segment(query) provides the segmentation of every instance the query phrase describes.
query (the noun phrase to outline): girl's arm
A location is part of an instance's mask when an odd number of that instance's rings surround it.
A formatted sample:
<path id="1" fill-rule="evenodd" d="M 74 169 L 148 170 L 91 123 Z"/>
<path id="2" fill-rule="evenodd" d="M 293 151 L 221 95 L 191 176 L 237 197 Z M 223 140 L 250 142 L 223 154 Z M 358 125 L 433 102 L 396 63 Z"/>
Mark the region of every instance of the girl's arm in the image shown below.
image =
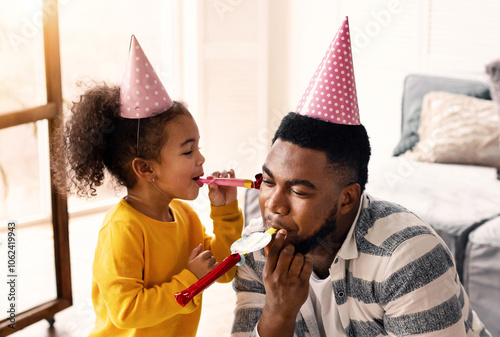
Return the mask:
<path id="1" fill-rule="evenodd" d="M 241 235 L 243 224 L 243 216 L 241 211 L 238 206 L 238 201 L 235 201 L 230 204 L 218 207 L 212 206 L 210 216 L 213 220 L 214 226 L 214 237 L 205 234 L 205 249 L 210 249 L 218 262 L 221 262 L 225 258 L 231 254 L 230 247 L 232 243 L 241 237 Z M 236 271 L 236 267 L 234 267 L 218 280 L 218 282 L 223 283 L 229 282 L 234 278 Z"/>
<path id="2" fill-rule="evenodd" d="M 146 264 L 144 260 L 144 236 L 140 228 L 129 223 L 123 222 L 110 222 L 101 230 L 93 266 L 93 280 L 97 286 L 94 291 L 99 293 L 93 293 L 93 299 L 105 303 L 99 303 L 103 312 L 106 311 L 115 326 L 122 329 L 143 328 L 156 325 L 178 314 L 188 314 L 199 308 L 201 297 L 196 297 L 183 308 L 175 300 L 173 294 L 184 289 L 198 280 L 196 276 L 187 269 L 183 269 L 177 274 L 171 277 L 170 281 L 148 287 L 145 283 L 143 275 Z M 167 258 L 164 263 L 169 263 Z"/>

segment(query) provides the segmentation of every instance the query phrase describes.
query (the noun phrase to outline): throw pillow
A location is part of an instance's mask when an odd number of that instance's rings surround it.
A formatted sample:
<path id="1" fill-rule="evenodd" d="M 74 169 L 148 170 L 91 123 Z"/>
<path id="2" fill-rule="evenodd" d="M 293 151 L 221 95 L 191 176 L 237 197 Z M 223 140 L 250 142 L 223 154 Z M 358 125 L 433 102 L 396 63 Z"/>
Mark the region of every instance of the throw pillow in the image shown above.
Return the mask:
<path id="1" fill-rule="evenodd" d="M 491 84 L 491 95 L 494 101 L 498 104 L 499 108 L 498 112 L 499 112 L 500 115 L 500 59 L 495 61 L 494 61 L 487 65 L 486 67 L 486 71 L 489 76 Z"/>
<path id="2" fill-rule="evenodd" d="M 420 139 L 413 149 L 405 153 L 405 157 L 416 161 L 462 164 L 470 164 L 500 167 L 500 120 L 495 102 L 471 97 L 443 92 L 431 92 L 424 97 L 419 132 Z"/>
<path id="3" fill-rule="evenodd" d="M 398 156 L 411 149 L 418 143 L 419 139 L 418 131 L 419 127 L 423 98 L 427 93 L 434 91 L 443 91 L 485 99 L 491 99 L 488 83 L 463 79 L 451 78 L 418 74 L 410 74 L 405 78 L 402 108 L 402 122 L 401 137 L 393 152 L 393 156 Z"/>

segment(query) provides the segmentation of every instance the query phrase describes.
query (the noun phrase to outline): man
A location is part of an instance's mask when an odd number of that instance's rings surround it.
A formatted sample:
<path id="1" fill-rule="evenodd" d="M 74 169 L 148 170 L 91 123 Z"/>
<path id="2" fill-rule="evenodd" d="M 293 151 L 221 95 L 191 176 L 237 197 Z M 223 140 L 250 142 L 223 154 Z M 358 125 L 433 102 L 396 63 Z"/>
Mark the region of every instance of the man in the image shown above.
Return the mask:
<path id="1" fill-rule="evenodd" d="M 263 166 L 263 179 L 259 196 L 262 219 L 250 223 L 244 234 L 274 227 L 280 229 L 271 245 L 247 256 L 245 265 L 239 268 L 233 284 L 238 300 L 232 332 L 233 336 L 427 336 L 491 336 L 470 307 L 468 298 L 458 278 L 452 256 L 444 243 L 429 225 L 399 205 L 375 199 L 364 191 L 367 180 L 370 146 L 367 134 L 359 119 L 350 47 L 348 23 L 346 19 L 339 30 L 296 111 L 283 119 L 275 135 L 271 149 Z"/>

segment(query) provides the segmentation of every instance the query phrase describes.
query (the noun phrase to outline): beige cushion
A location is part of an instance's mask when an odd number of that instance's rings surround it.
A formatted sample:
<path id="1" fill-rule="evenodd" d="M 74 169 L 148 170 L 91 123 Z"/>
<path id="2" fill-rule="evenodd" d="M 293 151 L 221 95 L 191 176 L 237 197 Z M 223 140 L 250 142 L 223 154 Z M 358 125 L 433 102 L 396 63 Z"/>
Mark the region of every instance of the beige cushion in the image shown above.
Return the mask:
<path id="1" fill-rule="evenodd" d="M 462 164 L 471 164 L 500 167 L 500 144 L 499 140 L 500 130 L 500 121 L 496 104 L 492 101 L 479 99 L 472 97 L 442 92 L 431 92 L 424 97 L 419 132 L 420 139 L 414 149 L 405 153 L 406 157 L 416 161 Z"/>

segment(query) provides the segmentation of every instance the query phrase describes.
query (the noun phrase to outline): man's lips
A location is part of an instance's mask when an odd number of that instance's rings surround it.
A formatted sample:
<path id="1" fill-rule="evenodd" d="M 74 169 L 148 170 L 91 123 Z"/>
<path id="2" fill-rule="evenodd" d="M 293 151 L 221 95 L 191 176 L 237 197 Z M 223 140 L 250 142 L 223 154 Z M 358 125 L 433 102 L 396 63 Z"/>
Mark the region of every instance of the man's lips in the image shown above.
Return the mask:
<path id="1" fill-rule="evenodd" d="M 275 228 L 279 231 L 281 229 L 283 229 L 287 231 L 287 234 L 290 234 L 294 232 L 285 226 L 284 225 L 278 222 L 272 221 L 269 219 L 268 218 L 266 222 L 265 220 L 265 227 L 267 231 L 270 227 Z"/>
<path id="2" fill-rule="evenodd" d="M 266 209 L 265 215 L 264 213 L 263 218 L 264 224 L 266 228 L 267 229 L 271 227 L 278 229 L 283 229 L 288 230 L 281 220 L 280 219 L 281 216 L 268 213 Z"/>

